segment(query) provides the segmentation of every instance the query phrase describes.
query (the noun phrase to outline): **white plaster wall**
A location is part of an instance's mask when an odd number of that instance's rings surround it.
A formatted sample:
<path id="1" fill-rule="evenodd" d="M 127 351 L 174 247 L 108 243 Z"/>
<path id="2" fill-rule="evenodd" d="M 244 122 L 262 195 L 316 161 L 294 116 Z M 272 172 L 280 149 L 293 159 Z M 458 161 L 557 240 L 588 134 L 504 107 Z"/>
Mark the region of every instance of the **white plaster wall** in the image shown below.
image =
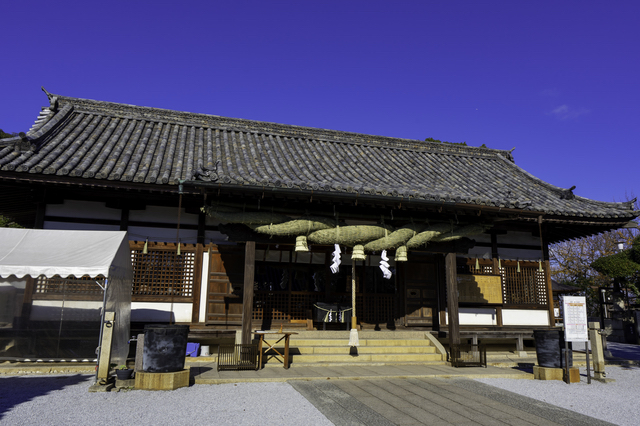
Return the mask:
<path id="1" fill-rule="evenodd" d="M 503 309 L 502 314 L 503 325 L 545 326 L 549 326 L 549 312 L 545 310 L 536 310 L 514 309 Z"/>
<path id="2" fill-rule="evenodd" d="M 129 213 L 129 220 L 132 221 L 157 222 L 164 223 L 177 223 L 178 215 L 177 198 L 176 200 L 176 207 L 151 206 L 147 206 L 145 210 L 131 210 Z M 183 208 L 180 214 L 180 224 L 186 224 L 197 225 L 198 221 L 198 215 L 194 214 L 187 214 Z"/>
<path id="3" fill-rule="evenodd" d="M 209 266 L 209 253 L 204 251 L 203 256 L 201 280 L 200 302 L 199 309 L 199 323 L 206 323 L 206 312 L 207 304 L 208 288 Z"/>
<path id="4" fill-rule="evenodd" d="M 218 244 L 216 245 L 229 244 L 236 244 L 233 242 L 229 242 L 228 240 L 228 236 L 217 231 L 205 231 L 205 240 L 204 240 L 206 244 L 211 243 Z"/>
<path id="5" fill-rule="evenodd" d="M 52 221 L 45 221 L 42 229 L 53 230 L 86 230 L 109 231 L 119 231 L 120 227 L 116 225 L 90 224 L 76 223 L 58 222 Z"/>
<path id="6" fill-rule="evenodd" d="M 470 249 L 468 255 L 463 256 L 465 257 L 472 258 L 480 258 L 491 259 L 491 248 L 489 247 L 485 247 L 477 246 Z"/>
<path id="7" fill-rule="evenodd" d="M 478 243 L 491 243 L 491 236 L 487 234 L 478 234 L 480 235 L 475 235 L 468 238 L 470 238 L 474 240 Z"/>
<path id="8" fill-rule="evenodd" d="M 145 302 L 132 302 L 131 311 L 131 321 L 136 322 L 160 322 L 165 323 L 170 321 L 171 317 L 170 312 L 173 312 L 173 320 L 176 322 L 191 322 L 192 314 L 192 303 L 173 303 L 173 307 L 171 303 Z"/>
<path id="9" fill-rule="evenodd" d="M 495 308 L 459 308 L 459 325 L 497 325 L 497 320 Z M 445 322 L 448 325 L 448 310 L 444 309 L 447 314 Z"/>
<path id="10" fill-rule="evenodd" d="M 34 300 L 31 307 L 30 320 L 35 321 L 58 321 L 62 318 L 66 321 L 100 321 L 101 315 L 102 301 L 64 301 L 64 311 L 63 309 L 63 300 Z"/>
<path id="11" fill-rule="evenodd" d="M 45 215 L 67 217 L 92 218 L 103 219 L 120 220 L 121 216 L 121 211 L 118 209 L 107 208 L 105 203 L 101 202 L 74 200 L 65 200 L 63 204 L 47 204 L 45 211 Z"/>
<path id="12" fill-rule="evenodd" d="M 498 244 L 516 244 L 525 245 L 540 246 L 540 239 L 534 236 L 528 232 L 522 232 L 510 231 L 505 235 L 496 235 Z"/>
<path id="13" fill-rule="evenodd" d="M 176 228 L 163 228 L 153 227 L 151 223 L 149 227 L 129 226 L 128 231 L 129 240 L 142 241 L 147 239 L 152 242 L 169 242 L 174 243 L 176 242 L 177 230 Z M 195 244 L 197 241 L 197 230 L 182 229 L 181 227 L 179 234 L 180 242 L 184 244 Z"/>
<path id="14" fill-rule="evenodd" d="M 57 300 L 34 300 L 32 306 L 30 319 L 36 321 L 59 321 L 62 315 L 64 320 L 83 321 L 99 321 L 102 305 L 102 301 L 64 301 L 64 311 L 62 312 L 63 301 Z M 131 321 L 140 322 L 160 322 L 165 323 L 170 321 L 170 312 L 173 312 L 175 322 L 191 322 L 192 308 L 192 303 L 173 303 L 173 310 L 170 303 L 141 302 L 132 302 L 131 311 Z"/>

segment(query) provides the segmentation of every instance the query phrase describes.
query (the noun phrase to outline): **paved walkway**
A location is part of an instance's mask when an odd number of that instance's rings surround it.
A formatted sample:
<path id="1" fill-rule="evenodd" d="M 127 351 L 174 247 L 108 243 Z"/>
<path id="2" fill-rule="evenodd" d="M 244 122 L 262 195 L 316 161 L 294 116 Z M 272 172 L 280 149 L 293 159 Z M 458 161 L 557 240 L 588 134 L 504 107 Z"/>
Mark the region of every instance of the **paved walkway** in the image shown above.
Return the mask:
<path id="1" fill-rule="evenodd" d="M 393 365 L 371 366 L 335 366 L 327 367 L 291 366 L 288 370 L 282 367 L 270 366 L 259 370 L 235 371 L 217 371 L 217 363 L 190 363 L 191 375 L 196 384 L 212 384 L 246 382 L 255 382 L 329 380 L 391 379 L 424 378 L 452 378 L 456 377 L 477 378 L 487 378 L 491 377 L 506 378 L 533 379 L 533 375 L 529 372 L 513 369 L 501 368 L 490 366 L 486 368 L 478 367 L 455 368 L 447 365 Z"/>
<path id="2" fill-rule="evenodd" d="M 509 392 L 468 379 L 414 378 L 398 379 L 306 381 L 291 381 L 291 385 L 337 426 L 346 425 L 485 425 L 565 425 L 569 426 L 590 425 L 611 425 L 609 423 Z"/>

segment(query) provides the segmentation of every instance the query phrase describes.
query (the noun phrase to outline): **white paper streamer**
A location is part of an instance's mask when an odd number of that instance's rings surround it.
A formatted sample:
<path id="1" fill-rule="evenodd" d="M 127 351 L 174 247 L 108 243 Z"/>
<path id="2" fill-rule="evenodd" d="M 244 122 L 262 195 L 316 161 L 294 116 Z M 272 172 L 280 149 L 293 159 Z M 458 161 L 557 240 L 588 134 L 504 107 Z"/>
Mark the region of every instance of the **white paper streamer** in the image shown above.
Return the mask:
<path id="1" fill-rule="evenodd" d="M 381 254 L 380 269 L 382 270 L 384 279 L 390 279 L 392 275 L 392 274 L 389 268 L 390 264 L 388 262 L 389 258 L 387 256 L 386 250 L 383 250 Z"/>
<path id="2" fill-rule="evenodd" d="M 333 262 L 331 266 L 330 265 L 331 272 L 335 274 L 338 273 L 341 262 L 340 254 L 341 254 L 340 246 L 337 244 L 335 244 L 335 249 L 332 256 L 333 256 L 332 260 Z"/>

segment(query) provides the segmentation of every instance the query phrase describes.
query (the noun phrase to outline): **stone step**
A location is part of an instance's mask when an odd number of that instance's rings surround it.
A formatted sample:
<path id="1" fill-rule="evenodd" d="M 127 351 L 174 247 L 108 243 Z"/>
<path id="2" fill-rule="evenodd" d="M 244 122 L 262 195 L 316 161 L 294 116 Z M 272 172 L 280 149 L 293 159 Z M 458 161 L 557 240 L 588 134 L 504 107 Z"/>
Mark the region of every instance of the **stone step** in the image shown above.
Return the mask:
<path id="1" fill-rule="evenodd" d="M 359 338 L 359 346 L 432 346 L 432 344 L 429 340 L 423 339 L 411 339 L 413 340 L 405 339 L 367 339 Z M 343 339 L 312 339 L 290 338 L 290 346 L 344 346 L 348 344 L 349 339 L 348 337 Z M 271 342 L 268 338 L 267 341 Z"/>
<path id="2" fill-rule="evenodd" d="M 426 362 L 420 361 L 418 362 L 405 361 L 401 362 L 359 362 L 361 363 L 353 362 L 315 362 L 311 363 L 299 362 L 295 362 L 295 368 L 318 368 L 322 367 L 326 368 L 349 367 L 368 367 L 391 366 L 423 366 L 427 365 L 431 366 L 446 365 L 446 361 L 432 361 Z M 266 364 L 264 368 L 282 368 L 282 364 Z"/>
<path id="3" fill-rule="evenodd" d="M 358 333 L 360 339 L 426 339 L 424 331 L 384 331 L 360 330 Z M 298 333 L 291 336 L 291 339 L 298 338 L 317 338 L 321 339 L 344 338 L 349 339 L 350 331 L 346 330 L 284 330 Z"/>
<path id="4" fill-rule="evenodd" d="M 369 363 L 391 363 L 418 362 L 428 363 L 429 362 L 443 362 L 442 355 L 438 354 L 363 354 L 358 351 L 358 355 L 342 354 L 344 355 L 334 354 L 291 355 L 291 361 L 292 365 L 297 365 L 300 363 L 352 363 L 356 364 Z"/>
<path id="5" fill-rule="evenodd" d="M 359 354 L 434 354 L 438 352 L 434 346 L 362 346 L 362 345 L 357 348 Z M 307 347 L 303 346 L 290 346 L 290 353 L 309 354 L 338 354 L 349 353 L 351 347 L 344 345 L 338 346 L 311 346 Z M 276 345 L 276 347 L 281 353 L 284 348 L 281 351 Z"/>

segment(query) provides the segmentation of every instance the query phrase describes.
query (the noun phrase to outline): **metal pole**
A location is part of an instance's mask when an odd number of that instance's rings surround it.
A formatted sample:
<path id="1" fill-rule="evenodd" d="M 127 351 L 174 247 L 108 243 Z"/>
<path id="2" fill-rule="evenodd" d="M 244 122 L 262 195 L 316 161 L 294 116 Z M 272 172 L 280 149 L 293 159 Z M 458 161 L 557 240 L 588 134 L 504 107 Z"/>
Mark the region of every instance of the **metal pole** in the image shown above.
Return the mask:
<path id="1" fill-rule="evenodd" d="M 585 343 L 586 350 L 586 354 L 587 374 L 587 383 L 591 385 L 590 360 L 589 354 L 590 350 L 590 342 L 588 339 Z"/>
<path id="2" fill-rule="evenodd" d="M 108 283 L 108 279 L 106 277 L 104 287 L 97 281 L 95 281 L 98 286 L 103 290 L 103 301 L 100 326 L 99 343 L 98 347 L 96 349 L 96 353 L 97 357 L 96 362 L 97 366 L 99 365 L 103 334 L 103 325 L 105 321 L 106 299 L 106 291 Z M 97 383 L 98 379 L 98 368 L 96 368 L 95 376 L 94 379 L 94 383 Z"/>
<path id="3" fill-rule="evenodd" d="M 565 338 L 565 371 L 566 377 L 565 375 L 565 380 L 567 384 L 570 384 L 570 380 L 569 361 L 569 355 L 568 342 L 566 339 L 566 335 Z"/>

